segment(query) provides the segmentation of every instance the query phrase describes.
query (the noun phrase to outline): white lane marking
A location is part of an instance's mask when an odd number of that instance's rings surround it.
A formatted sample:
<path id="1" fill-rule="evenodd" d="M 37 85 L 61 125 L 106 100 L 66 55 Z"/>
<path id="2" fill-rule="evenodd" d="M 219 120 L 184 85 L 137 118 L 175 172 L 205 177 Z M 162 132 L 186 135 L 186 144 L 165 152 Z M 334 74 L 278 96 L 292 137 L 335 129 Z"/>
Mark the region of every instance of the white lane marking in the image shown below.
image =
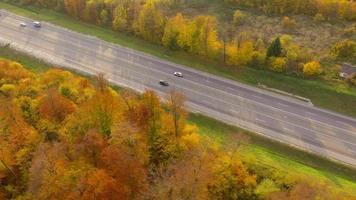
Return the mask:
<path id="1" fill-rule="evenodd" d="M 254 98 L 263 99 L 262 97 L 255 95 L 250 95 L 253 96 Z M 246 97 L 246 99 L 247 99 L 247 98 Z"/>
<path id="2" fill-rule="evenodd" d="M 230 87 L 227 87 L 225 88 L 231 90 L 235 92 L 237 90 L 235 88 L 228 86 Z"/>
<path id="3" fill-rule="evenodd" d="M 257 117 L 256 116 L 256 121 L 263 123 L 267 122 L 266 121 Z"/>
<path id="4" fill-rule="evenodd" d="M 338 120 L 336 122 L 348 127 L 351 127 L 352 129 L 352 125 L 346 123 Z"/>
<path id="5" fill-rule="evenodd" d="M 212 103 L 206 99 L 202 99 L 200 100 L 208 105 L 210 105 Z"/>
<path id="6" fill-rule="evenodd" d="M 286 127 L 283 127 L 283 131 L 284 130 L 288 132 L 293 132 L 295 131 L 291 129 Z"/>
<path id="7" fill-rule="evenodd" d="M 284 107 L 290 107 L 288 105 L 278 102 L 277 104 Z"/>
<path id="8" fill-rule="evenodd" d="M 315 116 L 319 116 L 317 114 L 307 111 L 304 112 L 308 115 Z"/>

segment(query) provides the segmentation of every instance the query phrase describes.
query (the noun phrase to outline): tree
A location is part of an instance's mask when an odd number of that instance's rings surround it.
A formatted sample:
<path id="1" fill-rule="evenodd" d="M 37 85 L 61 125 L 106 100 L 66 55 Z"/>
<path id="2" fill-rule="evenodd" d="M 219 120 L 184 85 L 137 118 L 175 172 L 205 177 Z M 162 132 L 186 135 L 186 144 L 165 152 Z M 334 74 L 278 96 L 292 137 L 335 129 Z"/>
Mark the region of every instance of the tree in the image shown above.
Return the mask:
<path id="1" fill-rule="evenodd" d="M 107 10 L 105 9 L 103 9 L 100 13 L 100 24 L 103 25 L 104 25 L 108 24 L 109 20 L 109 14 Z"/>
<path id="2" fill-rule="evenodd" d="M 181 13 L 177 13 L 177 15 L 173 18 L 168 20 L 168 21 L 165 26 L 164 34 L 162 38 L 162 42 L 163 46 L 164 46 L 171 49 L 176 49 L 180 46 L 184 47 L 184 44 L 178 45 L 179 41 L 178 38 L 180 34 L 184 35 L 186 30 L 185 26 L 186 26 L 184 17 L 183 16 Z M 186 42 L 180 41 L 180 43 L 184 43 Z M 184 38 L 179 38 L 182 39 Z"/>
<path id="3" fill-rule="evenodd" d="M 107 145 L 100 155 L 100 168 L 105 169 L 109 175 L 119 181 L 121 185 L 125 188 L 126 192 L 131 198 L 138 197 L 147 191 L 148 186 L 147 179 L 147 173 L 146 165 L 148 157 L 147 150 L 138 135 L 126 135 L 123 133 L 119 133 L 120 137 L 119 141 L 115 141 L 115 144 Z M 128 143 L 131 142 L 132 144 Z"/>
<path id="4" fill-rule="evenodd" d="M 282 54 L 282 48 L 281 44 L 280 37 L 277 37 L 270 45 L 267 50 L 267 58 L 272 57 L 280 57 Z"/>
<path id="5" fill-rule="evenodd" d="M 193 36 L 192 41 L 192 51 L 195 53 L 212 58 L 216 58 L 219 54 L 221 46 L 217 33 L 217 29 L 218 23 L 216 18 L 211 16 L 197 16 L 194 20 L 194 32 L 190 32 Z"/>
<path id="6" fill-rule="evenodd" d="M 81 12 L 84 10 L 85 6 L 85 0 L 64 0 L 64 6 L 67 13 L 72 16 L 79 18 L 81 16 Z"/>
<path id="7" fill-rule="evenodd" d="M 124 32 L 128 31 L 129 27 L 129 17 L 127 11 L 124 7 L 119 5 L 119 6 L 116 7 L 114 14 L 112 25 L 114 30 L 122 32 Z"/>
<path id="8" fill-rule="evenodd" d="M 295 20 L 293 19 L 288 18 L 290 17 L 283 17 L 282 23 L 282 27 L 285 29 L 289 31 L 294 31 L 296 27 L 296 25 L 297 25 Z"/>
<path id="9" fill-rule="evenodd" d="M 179 23 L 183 25 L 181 26 L 180 26 L 178 30 L 177 43 L 180 48 L 189 52 L 193 52 L 193 41 L 195 37 L 195 33 L 197 30 L 196 24 L 194 22 L 188 21 L 184 19 L 180 19 L 179 21 L 184 20 L 184 23 Z M 180 17 L 178 14 L 177 16 L 180 18 Z"/>
<path id="10" fill-rule="evenodd" d="M 236 39 L 235 42 L 228 44 L 227 49 L 227 62 L 229 65 L 236 66 L 242 66 L 246 65 L 251 61 L 254 49 L 253 47 L 253 43 L 249 41 L 243 42 L 238 42 Z"/>
<path id="11" fill-rule="evenodd" d="M 236 66 L 238 62 L 237 60 L 237 56 L 238 52 L 237 45 L 233 42 L 229 42 L 231 43 L 227 44 L 226 50 L 226 54 L 227 58 L 226 59 L 226 63 L 231 66 Z"/>
<path id="12" fill-rule="evenodd" d="M 135 33 L 140 36 L 144 39 L 149 41 L 154 42 L 160 43 L 163 35 L 164 30 L 165 18 L 163 14 L 161 12 L 156 6 L 156 2 L 152 0 L 148 0 L 143 7 L 137 19 L 134 24 Z"/>
<path id="13" fill-rule="evenodd" d="M 181 93 L 174 90 L 170 92 L 169 96 L 168 107 L 169 111 L 172 116 L 174 127 L 174 133 L 176 138 L 180 137 L 185 124 L 185 120 L 187 113 L 184 106 L 185 98 L 182 93 Z"/>
<path id="14" fill-rule="evenodd" d="M 246 18 L 245 14 L 240 11 L 241 10 L 236 10 L 234 13 L 233 18 L 233 22 L 234 26 L 237 26 L 241 25 L 245 22 Z"/>
<path id="15" fill-rule="evenodd" d="M 229 25 L 231 24 L 225 23 L 222 27 L 221 33 L 222 41 L 223 58 L 223 62 L 226 63 L 227 63 L 227 48 L 228 44 L 231 39 L 233 34 L 233 30 L 231 26 Z"/>
<path id="16" fill-rule="evenodd" d="M 84 186 L 84 190 L 82 191 L 82 195 L 81 199 L 90 200 L 115 200 L 117 199 L 128 200 L 130 199 L 129 192 L 128 192 L 126 187 L 120 183 L 120 181 L 115 179 L 109 175 L 108 175 L 106 171 L 101 169 L 98 169 L 93 171 L 84 178 L 83 182 Z"/>
<path id="17" fill-rule="evenodd" d="M 256 185 L 256 177 L 250 174 L 243 165 L 241 161 L 234 155 L 226 155 L 221 157 L 216 165 L 215 170 L 215 178 L 213 182 L 208 185 L 209 195 L 211 199 L 220 200 L 236 200 L 253 199 L 255 195 L 253 191 Z"/>
<path id="18" fill-rule="evenodd" d="M 69 100 L 62 96 L 53 88 L 48 90 L 47 94 L 42 100 L 39 107 L 39 112 L 41 116 L 41 117 L 46 118 L 50 120 L 52 120 L 58 123 L 62 122 L 65 118 L 66 116 L 75 111 L 75 105 Z"/>
<path id="19" fill-rule="evenodd" d="M 313 76 L 317 75 L 321 73 L 321 67 L 319 62 L 315 61 L 310 61 L 312 62 L 309 62 L 303 65 L 303 74 L 306 76 Z"/>
<path id="20" fill-rule="evenodd" d="M 212 141 L 199 135 L 197 127 L 193 125 L 186 125 L 184 132 L 185 134 L 178 140 L 182 150 L 177 159 L 169 165 L 167 167 L 160 175 L 161 177 L 152 188 L 152 199 L 184 199 L 188 200 L 201 199 L 209 199 L 208 196 L 207 185 L 214 180 L 214 167 L 216 159 L 218 156 L 218 151 L 214 147 L 215 143 Z"/>

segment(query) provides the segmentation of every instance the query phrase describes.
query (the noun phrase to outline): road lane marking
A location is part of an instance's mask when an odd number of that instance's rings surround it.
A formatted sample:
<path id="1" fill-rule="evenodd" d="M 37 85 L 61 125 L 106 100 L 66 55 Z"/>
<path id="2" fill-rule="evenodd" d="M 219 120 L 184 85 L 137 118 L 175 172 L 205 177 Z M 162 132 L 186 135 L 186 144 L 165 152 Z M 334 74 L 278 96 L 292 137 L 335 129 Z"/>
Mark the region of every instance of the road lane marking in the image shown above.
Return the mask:
<path id="1" fill-rule="evenodd" d="M 314 116 L 318 116 L 318 115 L 309 111 L 305 111 L 306 114 L 309 115 Z"/>
<path id="2" fill-rule="evenodd" d="M 256 116 L 255 120 L 262 123 L 265 123 L 266 121 L 257 117 Z"/>
<path id="3" fill-rule="evenodd" d="M 295 131 L 289 128 L 285 127 L 283 127 L 283 130 L 290 132 L 293 132 L 294 134 Z"/>
<path id="4" fill-rule="evenodd" d="M 279 102 L 277 104 L 284 107 L 291 107 L 287 105 Z"/>
<path id="5" fill-rule="evenodd" d="M 263 99 L 263 98 L 257 95 L 252 94 L 251 96 L 253 96 L 255 98 L 259 99 Z M 247 99 L 249 98 L 244 98 Z"/>

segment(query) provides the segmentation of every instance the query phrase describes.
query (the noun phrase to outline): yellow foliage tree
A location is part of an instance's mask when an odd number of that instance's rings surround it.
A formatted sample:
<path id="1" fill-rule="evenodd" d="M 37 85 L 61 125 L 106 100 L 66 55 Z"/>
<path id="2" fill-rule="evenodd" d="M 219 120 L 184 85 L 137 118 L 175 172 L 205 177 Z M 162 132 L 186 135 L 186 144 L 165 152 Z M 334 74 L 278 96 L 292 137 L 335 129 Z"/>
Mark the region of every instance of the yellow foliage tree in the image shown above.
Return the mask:
<path id="1" fill-rule="evenodd" d="M 315 61 L 310 61 L 312 62 L 309 62 L 303 65 L 303 74 L 307 76 L 312 76 L 317 75 L 321 73 L 321 66 L 319 62 Z"/>
<path id="2" fill-rule="evenodd" d="M 187 42 L 186 31 L 187 31 L 186 27 L 186 23 L 184 18 L 182 14 L 181 13 L 177 13 L 177 15 L 173 18 L 169 20 L 166 24 L 163 37 L 162 38 L 162 45 L 168 48 L 175 49 L 179 46 L 183 49 L 185 47 Z"/>
<path id="3" fill-rule="evenodd" d="M 134 27 L 135 33 L 143 38 L 143 39 L 154 42 L 161 42 L 161 39 L 163 35 L 164 30 L 165 18 L 163 14 L 161 13 L 159 9 L 157 9 L 155 1 L 151 0 L 148 0 L 143 7 L 138 17 L 134 23 Z"/>
<path id="4" fill-rule="evenodd" d="M 287 63 L 286 58 L 278 57 L 271 57 L 270 60 L 270 68 L 272 71 L 279 72 L 283 72 L 285 70 L 286 66 Z"/>

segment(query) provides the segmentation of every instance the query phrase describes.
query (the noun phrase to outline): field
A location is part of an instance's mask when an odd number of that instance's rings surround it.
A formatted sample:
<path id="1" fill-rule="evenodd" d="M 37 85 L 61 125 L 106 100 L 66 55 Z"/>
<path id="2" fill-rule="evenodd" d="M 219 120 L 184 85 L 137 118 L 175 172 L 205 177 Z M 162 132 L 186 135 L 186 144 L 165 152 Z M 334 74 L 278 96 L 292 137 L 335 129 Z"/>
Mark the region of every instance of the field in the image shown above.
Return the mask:
<path id="1" fill-rule="evenodd" d="M 323 108 L 351 116 L 356 116 L 356 88 L 348 86 L 331 75 L 318 79 L 307 79 L 290 75 L 289 76 L 264 70 L 259 70 L 251 68 L 233 69 L 225 66 L 220 62 L 199 58 L 180 51 L 172 51 L 165 49 L 161 46 L 150 43 L 133 36 L 124 34 L 120 34 L 107 28 L 84 23 L 57 12 L 33 7 L 18 7 L 6 3 L 0 2 L 0 8 L 6 9 L 18 14 L 36 19 L 50 22 L 54 24 L 86 34 L 93 35 L 104 40 L 148 53 L 155 56 L 194 68 L 234 80 L 253 85 L 262 84 L 311 99 L 314 105 Z M 325 45 L 328 35 L 320 37 L 320 42 Z M 342 30 L 339 26 L 336 29 L 332 28 L 331 32 L 338 33 Z M 220 8 L 214 9 L 205 12 L 218 12 Z M 270 19 L 272 24 L 277 23 L 276 19 Z M 319 49 L 326 49 L 326 46 L 320 45 Z M 330 25 L 325 25 L 327 29 Z M 310 42 L 305 41 L 306 44 Z M 304 19 L 298 19 L 301 21 Z M 253 27 L 256 29 L 259 27 Z M 310 45 L 314 45 L 312 42 Z"/>
<path id="2" fill-rule="evenodd" d="M 246 141 L 241 143 L 239 150 L 246 163 L 256 165 L 256 167 L 271 171 L 278 171 L 285 176 L 298 174 L 298 176 L 311 176 L 321 180 L 331 182 L 332 186 L 353 195 L 356 195 L 356 170 L 328 160 L 293 148 L 270 140 L 239 128 L 227 125 L 223 123 L 204 116 L 194 114 L 190 114 L 189 119 L 189 123 L 196 124 L 199 128 L 200 134 L 208 136 L 217 141 L 226 148 L 230 147 L 241 141 Z M 15 52 L 8 48 L 0 47 L 0 58 L 10 59 L 21 63 L 32 71 L 38 73 L 44 72 L 52 66 L 41 61 L 25 55 Z"/>

